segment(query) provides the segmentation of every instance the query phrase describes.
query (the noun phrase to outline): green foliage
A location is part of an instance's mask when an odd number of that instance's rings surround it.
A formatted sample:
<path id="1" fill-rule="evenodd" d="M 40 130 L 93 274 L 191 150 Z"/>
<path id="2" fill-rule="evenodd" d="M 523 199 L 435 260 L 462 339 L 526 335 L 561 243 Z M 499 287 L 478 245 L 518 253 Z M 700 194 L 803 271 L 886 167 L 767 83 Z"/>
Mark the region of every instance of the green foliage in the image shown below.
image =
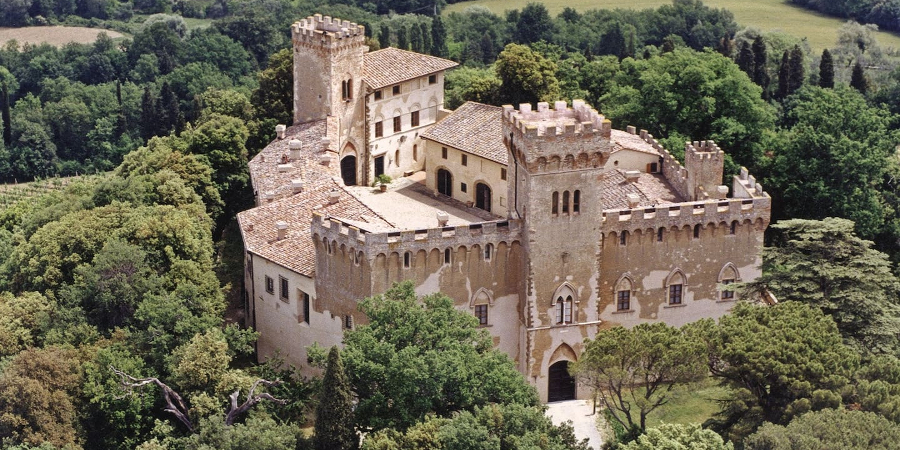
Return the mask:
<path id="1" fill-rule="evenodd" d="M 470 410 L 477 406 L 492 402 L 537 405 L 536 392 L 525 381 L 505 354 L 495 350 L 487 333 L 479 328 L 473 316 L 454 310 L 452 300 L 440 294 L 426 296 L 417 302 L 412 283 L 406 282 L 394 286 L 384 294 L 363 300 L 359 309 L 368 316 L 370 323 L 345 333 L 345 348 L 342 354 L 353 389 L 358 398 L 356 415 L 359 428 L 377 430 L 387 428 L 404 429 L 423 419 L 429 412 L 445 417 L 458 410 Z"/>
<path id="2" fill-rule="evenodd" d="M 472 411 L 464 411 L 454 414 L 452 418 L 440 418 L 431 416 L 413 426 L 403 433 L 388 429 L 368 435 L 362 445 L 362 450 L 469 450 L 473 449 L 496 450 L 541 449 L 564 450 L 589 450 L 588 441 L 578 441 L 570 424 L 555 426 L 540 407 L 515 404 L 505 405 L 491 404 L 476 408 Z"/>
<path id="3" fill-rule="evenodd" d="M 822 53 L 820 61 L 819 72 L 819 86 L 823 88 L 834 88 L 834 62 L 830 52 L 826 48 Z"/>
<path id="4" fill-rule="evenodd" d="M 268 67 L 257 75 L 259 87 L 253 93 L 251 101 L 259 117 L 283 124 L 293 123 L 293 55 L 291 49 L 284 49 L 272 55 L 269 59 Z"/>
<path id="5" fill-rule="evenodd" d="M 710 430 L 704 429 L 698 424 L 685 425 L 673 424 L 663 424 L 658 427 L 648 429 L 645 433 L 632 442 L 618 446 L 622 450 L 647 450 L 688 448 L 692 450 L 733 450 L 733 444 L 724 442 L 721 436 Z"/>
<path id="6" fill-rule="evenodd" d="M 850 82 L 850 86 L 858 91 L 864 95 L 869 91 L 868 81 L 862 66 L 858 61 L 854 64 L 853 68 Z"/>
<path id="7" fill-rule="evenodd" d="M 555 101 L 559 94 L 559 83 L 555 76 L 557 69 L 556 64 L 539 53 L 524 45 L 509 44 L 500 54 L 494 67 L 502 84 L 500 98 L 503 103 L 536 103 L 542 101 Z"/>
<path id="8" fill-rule="evenodd" d="M 747 438 L 743 447 L 747 450 L 817 450 L 827 448 L 837 448 L 849 450 L 886 450 L 895 448 L 900 439 L 900 426 L 874 413 L 841 409 L 827 409 L 805 414 L 793 420 L 785 426 L 768 423 L 764 425 L 755 433 Z"/>
<path id="9" fill-rule="evenodd" d="M 669 392 L 678 384 L 695 381 L 706 375 L 706 355 L 702 344 L 682 331 L 662 323 L 639 325 L 629 329 L 618 327 L 598 333 L 594 340 L 589 342 L 580 359 L 570 370 L 583 384 L 591 387 L 614 419 L 626 428 L 637 427 L 641 430 L 645 429 L 647 415 L 667 402 Z"/>
<path id="10" fill-rule="evenodd" d="M 327 366 L 323 378 L 320 399 L 316 409 L 316 416 L 314 440 L 314 449 L 319 450 L 351 450 L 359 448 L 359 439 L 354 428 L 353 405 L 349 382 L 346 377 L 338 348 L 334 345 L 329 353 Z"/>
<path id="11" fill-rule="evenodd" d="M 608 93 L 601 98 L 602 109 L 618 128 L 631 125 L 646 129 L 658 138 L 677 136 L 688 140 L 713 139 L 738 163 L 752 168 L 757 166 L 762 156 L 762 143 L 767 130 L 772 128 L 774 119 L 771 109 L 761 98 L 761 90 L 730 60 L 713 51 L 697 52 L 686 48 L 677 50 L 644 60 L 625 59 L 608 88 Z"/>
<path id="12" fill-rule="evenodd" d="M 513 39 L 516 43 L 528 44 L 540 41 L 551 41 L 553 30 L 553 25 L 546 7 L 541 3 L 528 3 L 521 11 L 514 28 Z"/>
<path id="13" fill-rule="evenodd" d="M 802 413 L 840 406 L 842 392 L 849 387 L 851 377 L 859 365 L 859 355 L 844 345 L 832 319 L 813 307 L 799 302 L 784 302 L 772 307 L 765 307 L 744 303 L 737 304 L 731 314 L 721 318 L 718 327 L 707 319 L 688 325 L 691 331 L 705 340 L 708 346 L 711 372 L 732 388 L 730 395 L 722 401 L 723 409 L 709 425 L 729 440 L 739 441 L 764 423 L 786 424 Z"/>
<path id="14" fill-rule="evenodd" d="M 855 237 L 853 222 L 844 219 L 828 218 L 822 221 L 796 219 L 777 223 L 770 228 L 775 235 L 773 245 L 765 250 L 762 276 L 749 285 L 752 290 L 768 289 L 781 301 L 796 301 L 816 306 L 833 319 L 847 342 L 859 350 L 881 353 L 896 353 L 900 331 L 900 305 L 897 300 L 900 284 L 893 273 L 887 255 L 871 248 L 872 242 Z"/>
<path id="15" fill-rule="evenodd" d="M 445 102 L 448 108 L 456 109 L 466 101 L 473 101 L 481 103 L 494 104 L 498 103 L 501 83 L 494 70 L 487 68 L 483 69 L 468 67 L 461 67 L 447 73 L 445 77 Z"/>
<path id="16" fill-rule="evenodd" d="M 226 427 L 219 416 L 200 420 L 199 433 L 177 440 L 177 447 L 187 450 L 205 450 L 209 449 L 226 450 L 300 450 L 312 448 L 306 442 L 299 426 L 295 424 L 279 424 L 274 420 L 261 415 L 253 415 L 244 423 Z M 156 447 L 140 447 L 148 450 Z"/>
<path id="17" fill-rule="evenodd" d="M 41 342 L 44 334 L 50 327 L 52 314 L 56 308 L 55 302 L 38 293 L 32 292 L 27 292 L 17 296 L 5 292 L 0 294 L 0 357 L 12 356 L 27 348 L 38 346 Z"/>
<path id="18" fill-rule="evenodd" d="M 209 393 L 223 380 L 231 362 L 231 358 L 228 353 L 228 345 L 223 334 L 220 330 L 213 328 L 202 334 L 195 335 L 189 342 L 178 347 L 173 351 L 169 363 L 169 370 L 172 375 L 172 379 L 175 384 L 188 391 L 205 391 Z"/>

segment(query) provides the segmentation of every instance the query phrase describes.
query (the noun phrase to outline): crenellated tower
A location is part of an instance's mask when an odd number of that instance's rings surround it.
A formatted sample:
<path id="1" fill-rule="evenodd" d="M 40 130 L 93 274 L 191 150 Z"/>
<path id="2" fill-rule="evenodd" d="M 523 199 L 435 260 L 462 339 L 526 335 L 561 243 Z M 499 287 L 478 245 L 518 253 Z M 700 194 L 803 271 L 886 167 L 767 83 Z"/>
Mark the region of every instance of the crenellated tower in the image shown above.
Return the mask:
<path id="1" fill-rule="evenodd" d="M 599 323 L 596 288 L 599 271 L 598 259 L 602 211 L 598 200 L 603 193 L 600 178 L 610 154 L 611 122 L 580 100 L 575 100 L 570 109 L 564 101 L 556 102 L 552 110 L 547 103 L 538 103 L 536 111 L 528 104 L 522 104 L 517 111 L 511 106 L 503 106 L 503 137 L 508 150 L 510 215 L 523 221 L 522 239 L 527 257 L 523 279 L 527 280 L 520 295 L 527 300 L 527 373 L 538 388 L 547 384 L 537 379 L 560 368 L 550 366 L 571 361 L 574 354 L 579 354 L 583 340 L 595 334 Z"/>
<path id="2" fill-rule="evenodd" d="M 331 140 L 330 149 L 339 151 L 349 142 L 359 147 L 363 140 L 364 108 L 363 76 L 364 56 L 368 49 L 365 44 L 364 27 L 355 23 L 317 14 L 292 24 L 294 91 L 294 123 L 328 119 L 328 136 Z"/>

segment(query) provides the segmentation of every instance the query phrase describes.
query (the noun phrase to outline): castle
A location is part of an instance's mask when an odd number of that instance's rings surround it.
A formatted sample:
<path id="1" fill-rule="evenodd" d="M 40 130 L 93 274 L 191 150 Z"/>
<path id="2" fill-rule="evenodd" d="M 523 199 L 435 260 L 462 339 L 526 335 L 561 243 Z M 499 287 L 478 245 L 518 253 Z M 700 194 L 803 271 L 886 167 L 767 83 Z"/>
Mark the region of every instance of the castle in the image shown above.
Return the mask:
<path id="1" fill-rule="evenodd" d="M 245 298 L 248 324 L 259 330 L 258 353 L 262 360 L 278 352 L 288 361 L 306 367 L 306 346 L 340 344 L 343 331 L 367 321 L 357 308 L 358 300 L 386 291 L 395 281 L 412 280 L 419 295 L 440 291 L 452 298 L 459 309 L 471 313 L 490 334 L 497 348 L 508 354 L 545 402 L 591 395 L 567 374 L 566 363 L 578 360 L 584 340 L 609 327 L 655 321 L 676 325 L 729 312 L 738 296 L 726 286 L 759 277 L 764 231 L 770 219 L 771 198 L 744 168 L 729 187 L 722 184 L 724 153 L 712 141 L 687 143 L 683 166 L 646 131 L 612 129 L 610 121 L 580 100 L 501 108 L 470 102 L 451 112 L 444 108 L 444 74 L 455 62 L 393 48 L 368 52 L 361 25 L 315 15 L 292 25 L 294 56 L 294 125 L 276 127 L 277 138 L 248 163 L 257 206 L 237 215 L 245 247 Z M 395 178 L 383 191 L 377 185 L 382 174 Z"/>

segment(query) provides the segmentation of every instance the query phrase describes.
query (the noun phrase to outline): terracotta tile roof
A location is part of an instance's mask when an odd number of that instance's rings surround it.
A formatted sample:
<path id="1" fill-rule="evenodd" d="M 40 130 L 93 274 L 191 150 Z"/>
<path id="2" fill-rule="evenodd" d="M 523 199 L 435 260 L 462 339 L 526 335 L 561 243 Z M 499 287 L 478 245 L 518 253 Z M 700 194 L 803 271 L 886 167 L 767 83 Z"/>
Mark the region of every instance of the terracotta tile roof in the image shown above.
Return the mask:
<path id="1" fill-rule="evenodd" d="M 635 135 L 621 130 L 611 129 L 612 152 L 614 152 L 625 149 L 658 155 L 659 153 L 653 146 L 644 141 L 639 135 Z"/>
<path id="2" fill-rule="evenodd" d="M 507 165 L 507 151 L 502 138 L 502 108 L 474 102 L 466 102 L 423 134 L 422 137 L 501 164 Z"/>
<path id="3" fill-rule="evenodd" d="M 315 274 L 315 250 L 311 235 L 312 212 L 317 211 L 326 215 L 348 220 L 369 231 L 381 231 L 392 228 L 391 224 L 383 219 L 347 191 L 342 182 L 336 179 L 328 179 L 311 189 L 239 213 L 237 217 L 246 250 L 269 260 L 290 270 L 311 277 Z M 276 225 L 277 221 L 285 221 L 288 225 L 286 238 L 278 240 Z M 329 204 L 329 194 L 333 189 L 341 192 L 338 203 Z"/>
<path id="4" fill-rule="evenodd" d="M 305 186 L 311 187 L 340 175 L 339 164 L 336 156 L 332 151 L 333 161 L 327 166 L 319 162 L 320 156 L 326 153 L 326 145 L 321 139 L 326 136 L 326 120 L 320 120 L 292 126 L 288 128 L 284 139 L 276 139 L 269 144 L 248 163 L 253 189 L 259 199 L 269 193 L 276 198 L 280 198 L 292 193 L 291 181 L 295 179 L 302 179 Z M 301 141 L 302 148 L 299 160 L 287 161 L 289 166 L 280 171 L 278 166 L 283 164 L 284 158 L 290 156 L 289 142 L 294 139 Z"/>
<path id="5" fill-rule="evenodd" d="M 364 54 L 364 79 L 371 88 L 378 89 L 404 81 L 424 76 L 458 66 L 456 62 L 440 58 L 390 47 L 384 49 Z"/>
<path id="6" fill-rule="evenodd" d="M 627 181 L 623 170 L 618 169 L 608 171 L 600 176 L 599 183 L 602 194 L 600 204 L 602 210 L 613 209 L 628 209 L 628 195 L 633 193 L 638 195 L 640 199 L 638 207 L 648 207 L 660 204 L 678 203 L 684 201 L 668 183 L 662 175 L 656 174 L 641 173 L 637 181 L 631 184 Z"/>

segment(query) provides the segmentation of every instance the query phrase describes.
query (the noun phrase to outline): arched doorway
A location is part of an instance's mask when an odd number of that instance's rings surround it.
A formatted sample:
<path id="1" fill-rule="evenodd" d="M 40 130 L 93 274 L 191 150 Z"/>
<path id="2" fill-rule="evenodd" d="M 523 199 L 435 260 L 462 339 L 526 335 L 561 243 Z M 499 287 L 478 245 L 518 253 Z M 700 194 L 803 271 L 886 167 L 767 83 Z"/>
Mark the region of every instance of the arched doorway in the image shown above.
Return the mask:
<path id="1" fill-rule="evenodd" d="M 489 186 L 483 183 L 476 183 L 476 197 L 475 206 L 486 211 L 491 212 L 491 199 L 492 194 L 491 190 Z"/>
<path id="2" fill-rule="evenodd" d="M 356 155 L 351 154 L 344 157 L 341 161 L 341 176 L 345 185 L 352 186 L 357 184 L 357 164 Z"/>
<path id="3" fill-rule="evenodd" d="M 567 400 L 572 400 L 576 398 L 576 384 L 574 378 L 569 374 L 568 369 L 569 361 L 563 360 L 555 363 L 549 367 L 548 382 L 548 402 L 562 401 Z"/>
<path id="4" fill-rule="evenodd" d="M 451 173 L 447 170 L 443 169 L 438 169 L 437 174 L 437 188 L 438 192 L 444 195 L 448 196 L 452 196 L 452 177 Z"/>

